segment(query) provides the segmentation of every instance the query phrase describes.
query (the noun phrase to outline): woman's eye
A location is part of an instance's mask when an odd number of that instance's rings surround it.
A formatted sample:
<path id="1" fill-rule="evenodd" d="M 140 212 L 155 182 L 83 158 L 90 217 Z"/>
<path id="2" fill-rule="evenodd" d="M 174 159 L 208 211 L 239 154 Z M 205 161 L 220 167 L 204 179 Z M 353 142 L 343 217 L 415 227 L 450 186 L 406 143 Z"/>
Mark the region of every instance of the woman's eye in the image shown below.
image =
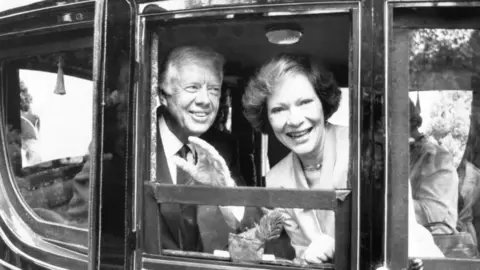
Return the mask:
<path id="1" fill-rule="evenodd" d="M 284 108 L 279 107 L 275 107 L 271 109 L 271 113 L 273 114 L 281 112 L 283 109 Z"/>
<path id="2" fill-rule="evenodd" d="M 303 99 L 300 103 L 300 105 L 305 105 L 310 103 L 314 100 L 308 99 L 304 100 Z"/>

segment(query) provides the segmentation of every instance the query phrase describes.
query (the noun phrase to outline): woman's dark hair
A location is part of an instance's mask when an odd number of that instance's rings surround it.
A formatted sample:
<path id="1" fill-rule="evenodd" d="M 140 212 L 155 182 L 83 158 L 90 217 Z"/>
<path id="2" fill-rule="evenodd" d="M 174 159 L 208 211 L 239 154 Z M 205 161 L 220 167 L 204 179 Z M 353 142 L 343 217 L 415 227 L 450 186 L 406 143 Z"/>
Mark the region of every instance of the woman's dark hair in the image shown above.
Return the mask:
<path id="1" fill-rule="evenodd" d="M 286 54 L 280 54 L 261 67 L 259 71 L 250 80 L 242 99 L 244 110 L 244 114 L 254 129 L 263 133 L 269 133 L 271 129 L 268 119 L 267 109 L 266 108 L 267 100 L 278 83 L 286 76 L 290 76 L 300 74 L 305 75 L 313 87 L 322 104 L 325 121 L 338 109 L 341 97 L 341 92 L 334 78 L 332 73 L 328 71 L 318 64 L 314 63 L 309 57 Z"/>

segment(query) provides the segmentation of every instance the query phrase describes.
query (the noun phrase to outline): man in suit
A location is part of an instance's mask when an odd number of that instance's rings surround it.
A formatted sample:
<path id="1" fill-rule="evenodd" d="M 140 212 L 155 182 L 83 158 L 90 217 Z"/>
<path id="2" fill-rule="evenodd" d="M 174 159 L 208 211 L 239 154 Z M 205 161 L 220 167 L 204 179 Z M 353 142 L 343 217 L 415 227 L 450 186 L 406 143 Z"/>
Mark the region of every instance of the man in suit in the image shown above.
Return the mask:
<path id="1" fill-rule="evenodd" d="M 157 136 L 157 183 L 184 185 L 193 184 L 231 186 L 242 185 L 242 178 L 239 176 L 235 142 L 226 134 L 211 129 L 218 112 L 220 102 L 224 60 L 223 56 L 211 49 L 186 46 L 174 49 L 167 57 L 161 71 L 159 96 L 161 105 L 158 111 Z M 159 253 L 161 249 L 168 249 L 211 252 L 215 249 L 224 249 L 227 243 L 228 232 L 235 229 L 243 215 L 243 208 L 216 206 L 190 206 L 175 204 L 157 204 L 151 182 L 144 185 L 143 228 L 144 252 Z"/>

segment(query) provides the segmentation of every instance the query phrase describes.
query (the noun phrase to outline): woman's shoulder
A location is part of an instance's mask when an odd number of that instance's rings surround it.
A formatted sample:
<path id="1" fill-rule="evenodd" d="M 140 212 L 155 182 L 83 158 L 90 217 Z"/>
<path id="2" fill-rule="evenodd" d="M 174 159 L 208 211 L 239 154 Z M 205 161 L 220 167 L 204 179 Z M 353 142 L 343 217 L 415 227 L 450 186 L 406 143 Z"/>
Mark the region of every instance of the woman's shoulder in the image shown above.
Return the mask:
<path id="1" fill-rule="evenodd" d="M 347 126 L 338 125 L 330 123 L 328 123 L 327 128 L 329 131 L 330 132 L 334 133 L 337 138 L 342 139 L 346 139 L 348 140 L 349 131 L 349 127 Z"/>
<path id="2" fill-rule="evenodd" d="M 329 133 L 333 136 L 329 136 L 330 140 L 331 140 L 330 143 L 334 143 L 335 145 L 336 154 L 342 158 L 347 158 L 348 160 L 349 152 L 349 145 L 350 147 L 349 140 L 349 129 L 347 126 L 343 126 L 331 124 L 328 124 L 327 129 Z"/>
<path id="3" fill-rule="evenodd" d="M 285 185 L 290 181 L 287 181 L 289 178 L 293 169 L 293 164 L 292 155 L 294 155 L 290 152 L 289 154 L 280 161 L 272 168 L 267 172 L 266 177 L 266 186 L 269 187 L 285 187 Z"/>

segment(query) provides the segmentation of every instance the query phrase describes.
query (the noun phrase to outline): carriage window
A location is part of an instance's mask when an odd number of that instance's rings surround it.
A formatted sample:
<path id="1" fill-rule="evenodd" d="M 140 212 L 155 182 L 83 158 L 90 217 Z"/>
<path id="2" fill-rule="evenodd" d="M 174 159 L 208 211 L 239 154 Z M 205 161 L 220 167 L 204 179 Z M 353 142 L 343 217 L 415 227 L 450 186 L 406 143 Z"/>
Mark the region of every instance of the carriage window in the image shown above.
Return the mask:
<path id="1" fill-rule="evenodd" d="M 148 254 L 194 257 L 239 262 L 261 263 L 273 265 L 324 267 L 349 261 L 348 245 L 339 244 L 349 242 L 349 215 L 340 217 L 340 212 L 319 203 L 305 208 L 295 207 L 293 202 L 302 196 L 302 192 L 320 192 L 339 204 L 349 207 L 350 178 L 349 95 L 355 88 L 353 55 L 352 22 L 350 13 L 286 16 L 281 12 L 272 17 L 256 16 L 224 17 L 209 21 L 167 20 L 159 26 L 152 22 L 150 35 L 151 95 L 151 146 L 150 179 L 144 186 L 143 223 L 144 249 Z M 275 196 L 285 190 L 292 193 L 292 200 L 285 200 L 286 208 L 262 197 L 257 199 L 277 206 L 266 208 L 234 195 L 232 188 L 239 188 L 239 194 L 254 193 L 254 189 L 240 189 L 246 186 L 270 193 L 261 196 Z M 188 204 L 173 204 L 174 194 L 178 194 L 182 200 L 189 198 L 180 194 L 191 194 L 198 202 Z M 216 201 L 220 207 L 201 202 Z"/>
<path id="2" fill-rule="evenodd" d="M 409 28 L 394 28 L 393 32 L 395 43 L 392 57 L 394 65 L 394 91 L 408 91 L 409 113 L 409 149 L 410 159 L 408 176 L 410 193 L 409 210 L 409 257 L 425 257 L 478 258 L 478 239 L 480 215 L 478 215 L 480 183 L 480 166 L 478 153 L 478 119 L 479 75 L 477 61 L 479 51 L 480 33 L 477 29 Z M 399 10 L 396 25 L 408 25 L 406 18 L 417 12 L 422 14 L 422 10 L 405 10 Z M 453 15 L 452 22 L 462 21 Z"/>
<path id="3" fill-rule="evenodd" d="M 480 32 L 472 29 L 415 29 L 411 33 L 410 78 L 410 176 L 410 180 L 415 218 L 418 223 L 428 229 L 444 257 L 475 258 L 478 253 L 477 242 L 480 220 L 477 211 L 480 170 L 480 164 L 476 156 L 478 120 L 480 113 L 476 108 L 479 77 L 474 55 L 478 54 Z M 463 235 L 464 239 L 463 248 L 447 247 L 442 240 L 446 234 Z"/>
<path id="4" fill-rule="evenodd" d="M 5 109 L 7 122 L 8 155 L 18 189 L 24 200 L 37 216 L 43 220 L 86 228 L 88 221 L 88 198 L 83 196 L 88 193 L 89 161 L 89 148 L 92 138 L 92 119 L 93 91 L 91 76 L 91 48 L 81 50 L 41 55 L 18 59 L 5 62 L 8 91 L 6 95 Z"/>

